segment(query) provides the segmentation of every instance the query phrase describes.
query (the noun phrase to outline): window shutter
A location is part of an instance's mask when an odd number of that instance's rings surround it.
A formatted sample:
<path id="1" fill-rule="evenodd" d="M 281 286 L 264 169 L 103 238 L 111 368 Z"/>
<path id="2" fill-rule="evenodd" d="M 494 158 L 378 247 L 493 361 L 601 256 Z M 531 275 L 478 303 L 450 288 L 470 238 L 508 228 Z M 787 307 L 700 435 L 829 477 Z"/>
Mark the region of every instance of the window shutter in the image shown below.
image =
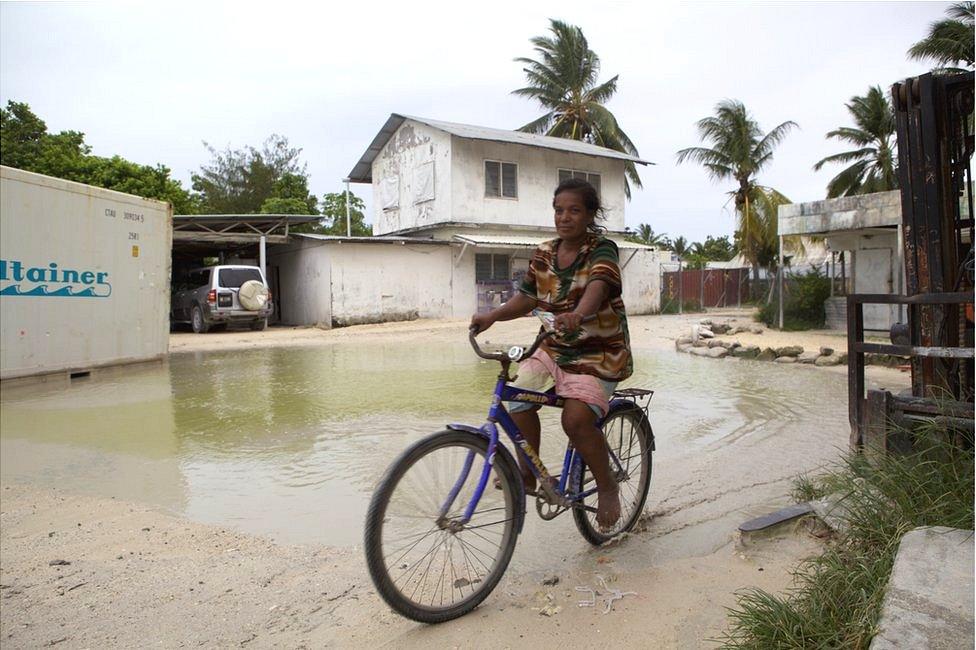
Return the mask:
<path id="1" fill-rule="evenodd" d="M 513 198 L 517 198 L 518 194 L 517 179 L 517 165 L 512 163 L 501 163 L 502 179 L 502 196 Z"/>
<path id="2" fill-rule="evenodd" d="M 492 256 L 489 254 L 476 254 L 476 282 L 480 282 L 487 281 L 492 279 Z"/>
<path id="3" fill-rule="evenodd" d="M 510 257 L 507 255 L 493 255 L 493 268 L 492 279 L 504 281 L 510 279 Z"/>
<path id="4" fill-rule="evenodd" d="M 500 164 L 497 162 L 485 161 L 485 196 L 501 196 L 501 179 Z"/>
<path id="5" fill-rule="evenodd" d="M 601 176 L 598 174 L 588 174 L 587 180 L 595 189 L 598 196 L 601 196 Z"/>

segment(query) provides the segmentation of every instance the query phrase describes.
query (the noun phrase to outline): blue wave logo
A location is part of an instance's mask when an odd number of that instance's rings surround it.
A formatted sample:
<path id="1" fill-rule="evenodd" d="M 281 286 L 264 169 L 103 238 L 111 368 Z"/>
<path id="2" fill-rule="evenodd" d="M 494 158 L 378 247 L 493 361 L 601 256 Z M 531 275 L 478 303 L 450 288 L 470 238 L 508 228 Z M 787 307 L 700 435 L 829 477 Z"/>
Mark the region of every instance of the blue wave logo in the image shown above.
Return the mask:
<path id="1" fill-rule="evenodd" d="M 45 266 L 32 267 L 18 260 L 0 260 L 0 279 L 5 285 L 0 290 L 0 296 L 49 297 L 108 298 L 112 292 L 112 284 L 108 282 L 109 272 L 66 268 L 61 267 L 55 262 L 50 262 Z"/>
<path id="2" fill-rule="evenodd" d="M 72 286 L 61 287 L 56 290 L 50 290 L 47 285 L 40 285 L 34 287 L 28 291 L 23 291 L 19 285 L 10 285 L 0 289 L 0 295 L 5 296 L 28 296 L 73 297 L 106 298 L 111 295 L 111 285 L 106 283 L 99 288 L 104 287 L 103 292 L 97 292 L 93 287 L 89 287 L 79 290 Z"/>

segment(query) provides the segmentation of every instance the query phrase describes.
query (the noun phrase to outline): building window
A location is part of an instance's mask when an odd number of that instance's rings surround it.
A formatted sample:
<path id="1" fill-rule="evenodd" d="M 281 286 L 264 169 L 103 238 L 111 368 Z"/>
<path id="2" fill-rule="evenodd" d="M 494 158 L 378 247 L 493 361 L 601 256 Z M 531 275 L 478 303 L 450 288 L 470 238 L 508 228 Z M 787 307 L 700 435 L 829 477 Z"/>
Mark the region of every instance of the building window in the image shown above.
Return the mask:
<path id="1" fill-rule="evenodd" d="M 518 194 L 517 169 L 517 164 L 495 161 L 485 161 L 485 197 L 517 198 Z"/>
<path id="2" fill-rule="evenodd" d="M 511 279 L 510 268 L 511 260 L 509 255 L 489 254 L 476 254 L 475 265 L 476 263 L 476 282 L 501 281 L 508 281 Z"/>
<path id="3" fill-rule="evenodd" d="M 602 175 L 578 170 L 560 169 L 558 171 L 558 182 L 560 183 L 571 178 L 575 178 L 587 181 L 596 189 L 598 195 L 601 195 L 601 176 Z"/>

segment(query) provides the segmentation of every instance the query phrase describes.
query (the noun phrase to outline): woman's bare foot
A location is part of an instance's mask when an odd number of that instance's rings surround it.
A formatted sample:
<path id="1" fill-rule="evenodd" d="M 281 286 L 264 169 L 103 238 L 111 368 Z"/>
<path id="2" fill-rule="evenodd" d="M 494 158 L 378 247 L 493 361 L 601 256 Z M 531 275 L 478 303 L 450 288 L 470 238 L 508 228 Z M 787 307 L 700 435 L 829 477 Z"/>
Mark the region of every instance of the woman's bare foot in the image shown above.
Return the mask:
<path id="1" fill-rule="evenodd" d="M 614 484 L 613 489 L 606 491 L 598 491 L 597 524 L 603 532 L 611 530 L 617 523 L 620 517 L 621 509 L 618 486 Z"/>

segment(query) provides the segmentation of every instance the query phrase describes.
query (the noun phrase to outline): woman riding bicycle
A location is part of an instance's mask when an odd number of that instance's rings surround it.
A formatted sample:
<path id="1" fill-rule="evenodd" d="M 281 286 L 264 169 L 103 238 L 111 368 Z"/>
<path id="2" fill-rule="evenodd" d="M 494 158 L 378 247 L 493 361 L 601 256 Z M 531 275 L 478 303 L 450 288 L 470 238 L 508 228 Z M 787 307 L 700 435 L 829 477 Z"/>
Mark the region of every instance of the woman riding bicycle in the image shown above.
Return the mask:
<path id="1" fill-rule="evenodd" d="M 520 364 L 515 386 L 531 390 L 546 390 L 554 385 L 557 393 L 566 398 L 562 416 L 563 429 L 594 474 L 598 493 L 597 523 L 604 528 L 611 528 L 620 517 L 620 503 L 617 484 L 611 471 L 606 443 L 596 424 L 609 410 L 609 400 L 618 382 L 630 376 L 633 371 L 616 244 L 602 235 L 604 229 L 595 223 L 603 211 L 595 188 L 584 180 L 566 179 L 555 189 L 553 202 L 554 220 L 558 238 L 543 243 L 536 249 L 518 293 L 498 308 L 472 317 L 471 323 L 480 333 L 496 322 L 523 317 L 537 307 L 554 313 L 557 336 L 547 340 L 533 356 Z M 508 409 L 521 432 L 532 447 L 539 450 L 541 431 L 537 405 L 512 402 Z M 519 455 L 520 468 L 527 491 L 534 491 L 536 479 Z M 581 320 L 591 315 L 596 318 L 580 331 Z"/>

